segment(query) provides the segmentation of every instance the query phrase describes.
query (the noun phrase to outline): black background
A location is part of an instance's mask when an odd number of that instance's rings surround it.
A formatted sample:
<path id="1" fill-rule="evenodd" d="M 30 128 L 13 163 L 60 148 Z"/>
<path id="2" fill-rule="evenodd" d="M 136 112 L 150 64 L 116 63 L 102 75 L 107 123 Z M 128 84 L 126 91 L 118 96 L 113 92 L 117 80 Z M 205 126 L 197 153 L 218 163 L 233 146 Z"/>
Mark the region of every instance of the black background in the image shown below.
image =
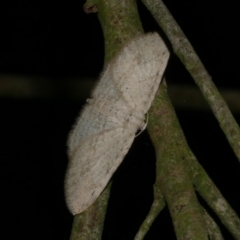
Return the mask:
<path id="1" fill-rule="evenodd" d="M 24 99 L 0 98 L 1 170 L 1 225 L 0 238 L 7 240 L 18 238 L 41 240 L 60 239 L 65 240 L 69 238 L 73 218 L 67 209 L 64 202 L 63 185 L 64 173 L 67 164 L 66 143 L 67 134 L 83 103 L 74 101 L 60 96 L 54 99 Z M 2 9 L 0 56 L 0 74 L 29 75 L 53 78 L 57 87 L 58 83 L 72 77 L 97 77 L 103 66 L 104 49 L 102 32 L 96 14 L 86 15 L 82 9 L 84 1 L 38 1 L 27 1 L 8 2 Z M 237 36 L 239 29 L 236 1 L 198 0 L 194 1 L 184 0 L 178 1 L 170 0 L 165 2 L 194 47 L 218 87 L 238 90 L 240 86 L 239 77 L 239 40 Z M 154 149 L 145 130 L 135 141 L 130 151 L 114 176 L 113 190 L 110 199 L 103 239 L 131 240 L 148 211 L 152 200 L 152 187 L 155 177 Z M 176 109 L 181 124 L 189 144 L 198 159 L 234 209 L 240 214 L 239 196 L 240 169 L 239 164 L 211 112 L 185 111 Z M 175 239 L 169 212 L 165 209 L 157 219 L 146 239 L 157 239 L 164 235 L 164 239 Z M 194 84 L 189 75 L 176 57 L 172 54 L 166 73 L 167 81 L 171 83 L 186 84 Z M 158 26 L 144 7 L 139 3 L 139 9 L 145 32 L 159 30 Z M 224 239 L 233 239 L 223 227 Z M 235 117 L 239 122 L 239 113 L 235 113 Z"/>

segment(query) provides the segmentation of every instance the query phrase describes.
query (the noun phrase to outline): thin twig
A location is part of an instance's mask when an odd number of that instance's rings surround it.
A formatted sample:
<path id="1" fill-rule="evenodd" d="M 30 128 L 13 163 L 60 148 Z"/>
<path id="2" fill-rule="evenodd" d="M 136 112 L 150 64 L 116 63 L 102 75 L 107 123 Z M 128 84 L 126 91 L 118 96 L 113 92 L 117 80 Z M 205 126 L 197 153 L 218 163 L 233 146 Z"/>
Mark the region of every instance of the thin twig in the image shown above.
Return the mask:
<path id="1" fill-rule="evenodd" d="M 204 216 L 206 224 L 208 235 L 210 240 L 224 240 L 224 239 L 218 226 L 211 216 L 209 215 L 207 211 L 203 208 Z"/>
<path id="2" fill-rule="evenodd" d="M 192 175 L 192 180 L 194 184 L 195 188 L 199 193 L 200 195 L 208 204 L 216 214 L 219 218 L 224 226 L 228 229 L 235 239 L 240 240 L 240 220 L 236 213 L 235 212 L 222 195 L 216 186 L 212 181 L 206 172 L 203 168 L 196 160 L 193 155 L 192 160 L 194 160 L 190 162 L 189 163 L 193 169 L 194 167 L 195 171 Z"/>
<path id="3" fill-rule="evenodd" d="M 144 239 L 145 236 L 149 230 L 154 221 L 159 214 L 165 206 L 166 205 L 162 195 L 161 191 L 158 186 L 154 185 L 154 200 L 149 212 L 144 221 L 140 227 L 134 239 L 135 240 L 140 240 Z"/>
<path id="4" fill-rule="evenodd" d="M 173 50 L 180 59 L 184 65 L 191 75 L 195 82 L 198 86 L 211 108 L 230 144 L 239 161 L 240 161 L 240 130 L 238 125 L 228 107 L 212 80 L 192 46 L 175 20 L 167 8 L 161 0 L 142 0 L 155 19 L 159 25 L 163 30 L 172 44 Z"/>

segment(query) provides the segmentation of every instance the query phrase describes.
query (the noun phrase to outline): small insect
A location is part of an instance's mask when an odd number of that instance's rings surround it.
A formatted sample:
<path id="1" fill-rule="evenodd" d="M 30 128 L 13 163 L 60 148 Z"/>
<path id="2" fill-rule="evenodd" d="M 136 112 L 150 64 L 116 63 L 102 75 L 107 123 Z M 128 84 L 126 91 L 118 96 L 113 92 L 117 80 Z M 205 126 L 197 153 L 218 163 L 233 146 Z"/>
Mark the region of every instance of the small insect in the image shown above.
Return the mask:
<path id="1" fill-rule="evenodd" d="M 169 52 L 164 42 L 157 33 L 151 33 L 138 36 L 132 40 L 121 49 L 114 59 L 110 61 L 99 82 L 83 110 L 77 120 L 71 131 L 67 142 L 69 161 L 65 179 L 65 194 L 67 206 L 73 215 L 80 213 L 89 207 L 98 197 L 105 188 L 111 177 L 121 163 L 132 144 L 135 137 L 136 132 L 144 126 L 145 115 L 150 107 L 160 83 L 169 58 Z"/>

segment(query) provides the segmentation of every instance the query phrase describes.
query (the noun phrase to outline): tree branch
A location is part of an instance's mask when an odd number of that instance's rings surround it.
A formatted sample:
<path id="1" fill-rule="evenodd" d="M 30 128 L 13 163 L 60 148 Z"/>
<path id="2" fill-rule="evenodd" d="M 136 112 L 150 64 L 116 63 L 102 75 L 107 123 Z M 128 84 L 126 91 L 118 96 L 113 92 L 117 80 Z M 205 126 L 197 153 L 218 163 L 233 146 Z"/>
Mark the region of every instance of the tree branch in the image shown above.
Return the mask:
<path id="1" fill-rule="evenodd" d="M 94 203 L 92 206 L 91 206 L 85 211 L 81 213 L 74 216 L 74 220 L 73 222 L 70 240 L 84 240 L 88 239 L 95 240 L 99 240 L 101 239 L 104 223 L 104 219 L 106 212 L 108 200 L 110 194 L 111 184 L 108 184 L 108 185 L 104 190 L 100 196 Z"/>
<path id="2" fill-rule="evenodd" d="M 194 191 L 190 177 L 190 170 L 188 165 L 185 160 L 190 150 L 187 144 L 174 110 L 168 97 L 165 83 L 161 85 L 152 105 L 149 114 L 149 123 L 148 128 L 151 139 L 156 149 L 157 161 L 157 178 L 155 184 L 161 188 L 171 214 L 177 239 L 207 240 L 208 238 L 202 211 Z"/>
<path id="3" fill-rule="evenodd" d="M 98 12 L 98 16 L 102 27 L 105 41 L 105 66 L 118 50 L 122 47 L 124 43 L 132 38 L 139 33 L 143 32 L 137 10 L 136 2 L 133 0 L 129 1 L 127 0 L 123 1 L 113 0 L 87 0 L 84 6 L 84 10 L 88 13 L 94 12 Z M 108 186 L 94 203 L 92 206 L 82 213 L 75 216 L 73 225 L 72 229 L 71 240 L 84 240 L 88 239 L 95 240 L 101 239 L 102 231 L 103 224 L 107 206 L 107 202 L 109 197 L 110 191 L 110 187 Z"/>

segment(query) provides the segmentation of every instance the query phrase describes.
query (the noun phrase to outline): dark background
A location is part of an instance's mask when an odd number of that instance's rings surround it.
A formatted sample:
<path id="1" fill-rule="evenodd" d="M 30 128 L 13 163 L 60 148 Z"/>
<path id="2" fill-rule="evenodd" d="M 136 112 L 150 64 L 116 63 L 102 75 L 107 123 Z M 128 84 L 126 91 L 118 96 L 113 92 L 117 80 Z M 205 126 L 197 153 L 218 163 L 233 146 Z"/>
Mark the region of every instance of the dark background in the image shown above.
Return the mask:
<path id="1" fill-rule="evenodd" d="M 58 93 L 57 97 L 44 99 L 40 98 L 27 99 L 7 97 L 0 97 L 1 171 L 1 225 L 0 238 L 5 240 L 20 239 L 50 240 L 55 239 L 68 240 L 71 231 L 72 217 L 64 203 L 63 187 L 64 173 L 67 165 L 66 142 L 68 131 L 84 102 L 70 100 Z M 84 1 L 66 1 L 62 2 L 21 0 L 2 7 L 0 58 L 0 85 L 2 75 L 33 76 L 47 77 L 52 79 L 57 88 L 59 83 L 73 77 L 81 78 L 86 77 L 97 78 L 103 66 L 104 49 L 102 32 L 96 14 L 86 15 L 82 9 Z M 198 0 L 194 1 L 185 0 L 177 1 L 170 0 L 165 2 L 194 47 L 218 87 L 239 90 L 239 40 L 237 36 L 239 28 L 239 14 L 237 15 L 237 1 Z M 154 150 L 145 130 L 135 141 L 130 151 L 114 176 L 113 190 L 110 199 L 103 239 L 131 240 L 148 211 L 152 201 L 152 187 L 155 177 L 155 165 Z M 239 192 L 240 174 L 239 164 L 211 112 L 191 111 L 176 109 L 181 124 L 189 144 L 198 159 L 234 209 L 240 214 L 240 196 Z M 157 239 L 164 235 L 166 239 L 175 239 L 169 212 L 165 209 L 157 219 L 146 239 Z M 168 83 L 193 84 L 192 80 L 176 57 L 172 54 L 166 73 Z M 158 26 L 144 7 L 139 3 L 139 9 L 145 31 L 159 31 Z M 223 227 L 224 239 L 233 239 Z M 235 117 L 239 121 L 239 112 L 234 112 Z"/>

